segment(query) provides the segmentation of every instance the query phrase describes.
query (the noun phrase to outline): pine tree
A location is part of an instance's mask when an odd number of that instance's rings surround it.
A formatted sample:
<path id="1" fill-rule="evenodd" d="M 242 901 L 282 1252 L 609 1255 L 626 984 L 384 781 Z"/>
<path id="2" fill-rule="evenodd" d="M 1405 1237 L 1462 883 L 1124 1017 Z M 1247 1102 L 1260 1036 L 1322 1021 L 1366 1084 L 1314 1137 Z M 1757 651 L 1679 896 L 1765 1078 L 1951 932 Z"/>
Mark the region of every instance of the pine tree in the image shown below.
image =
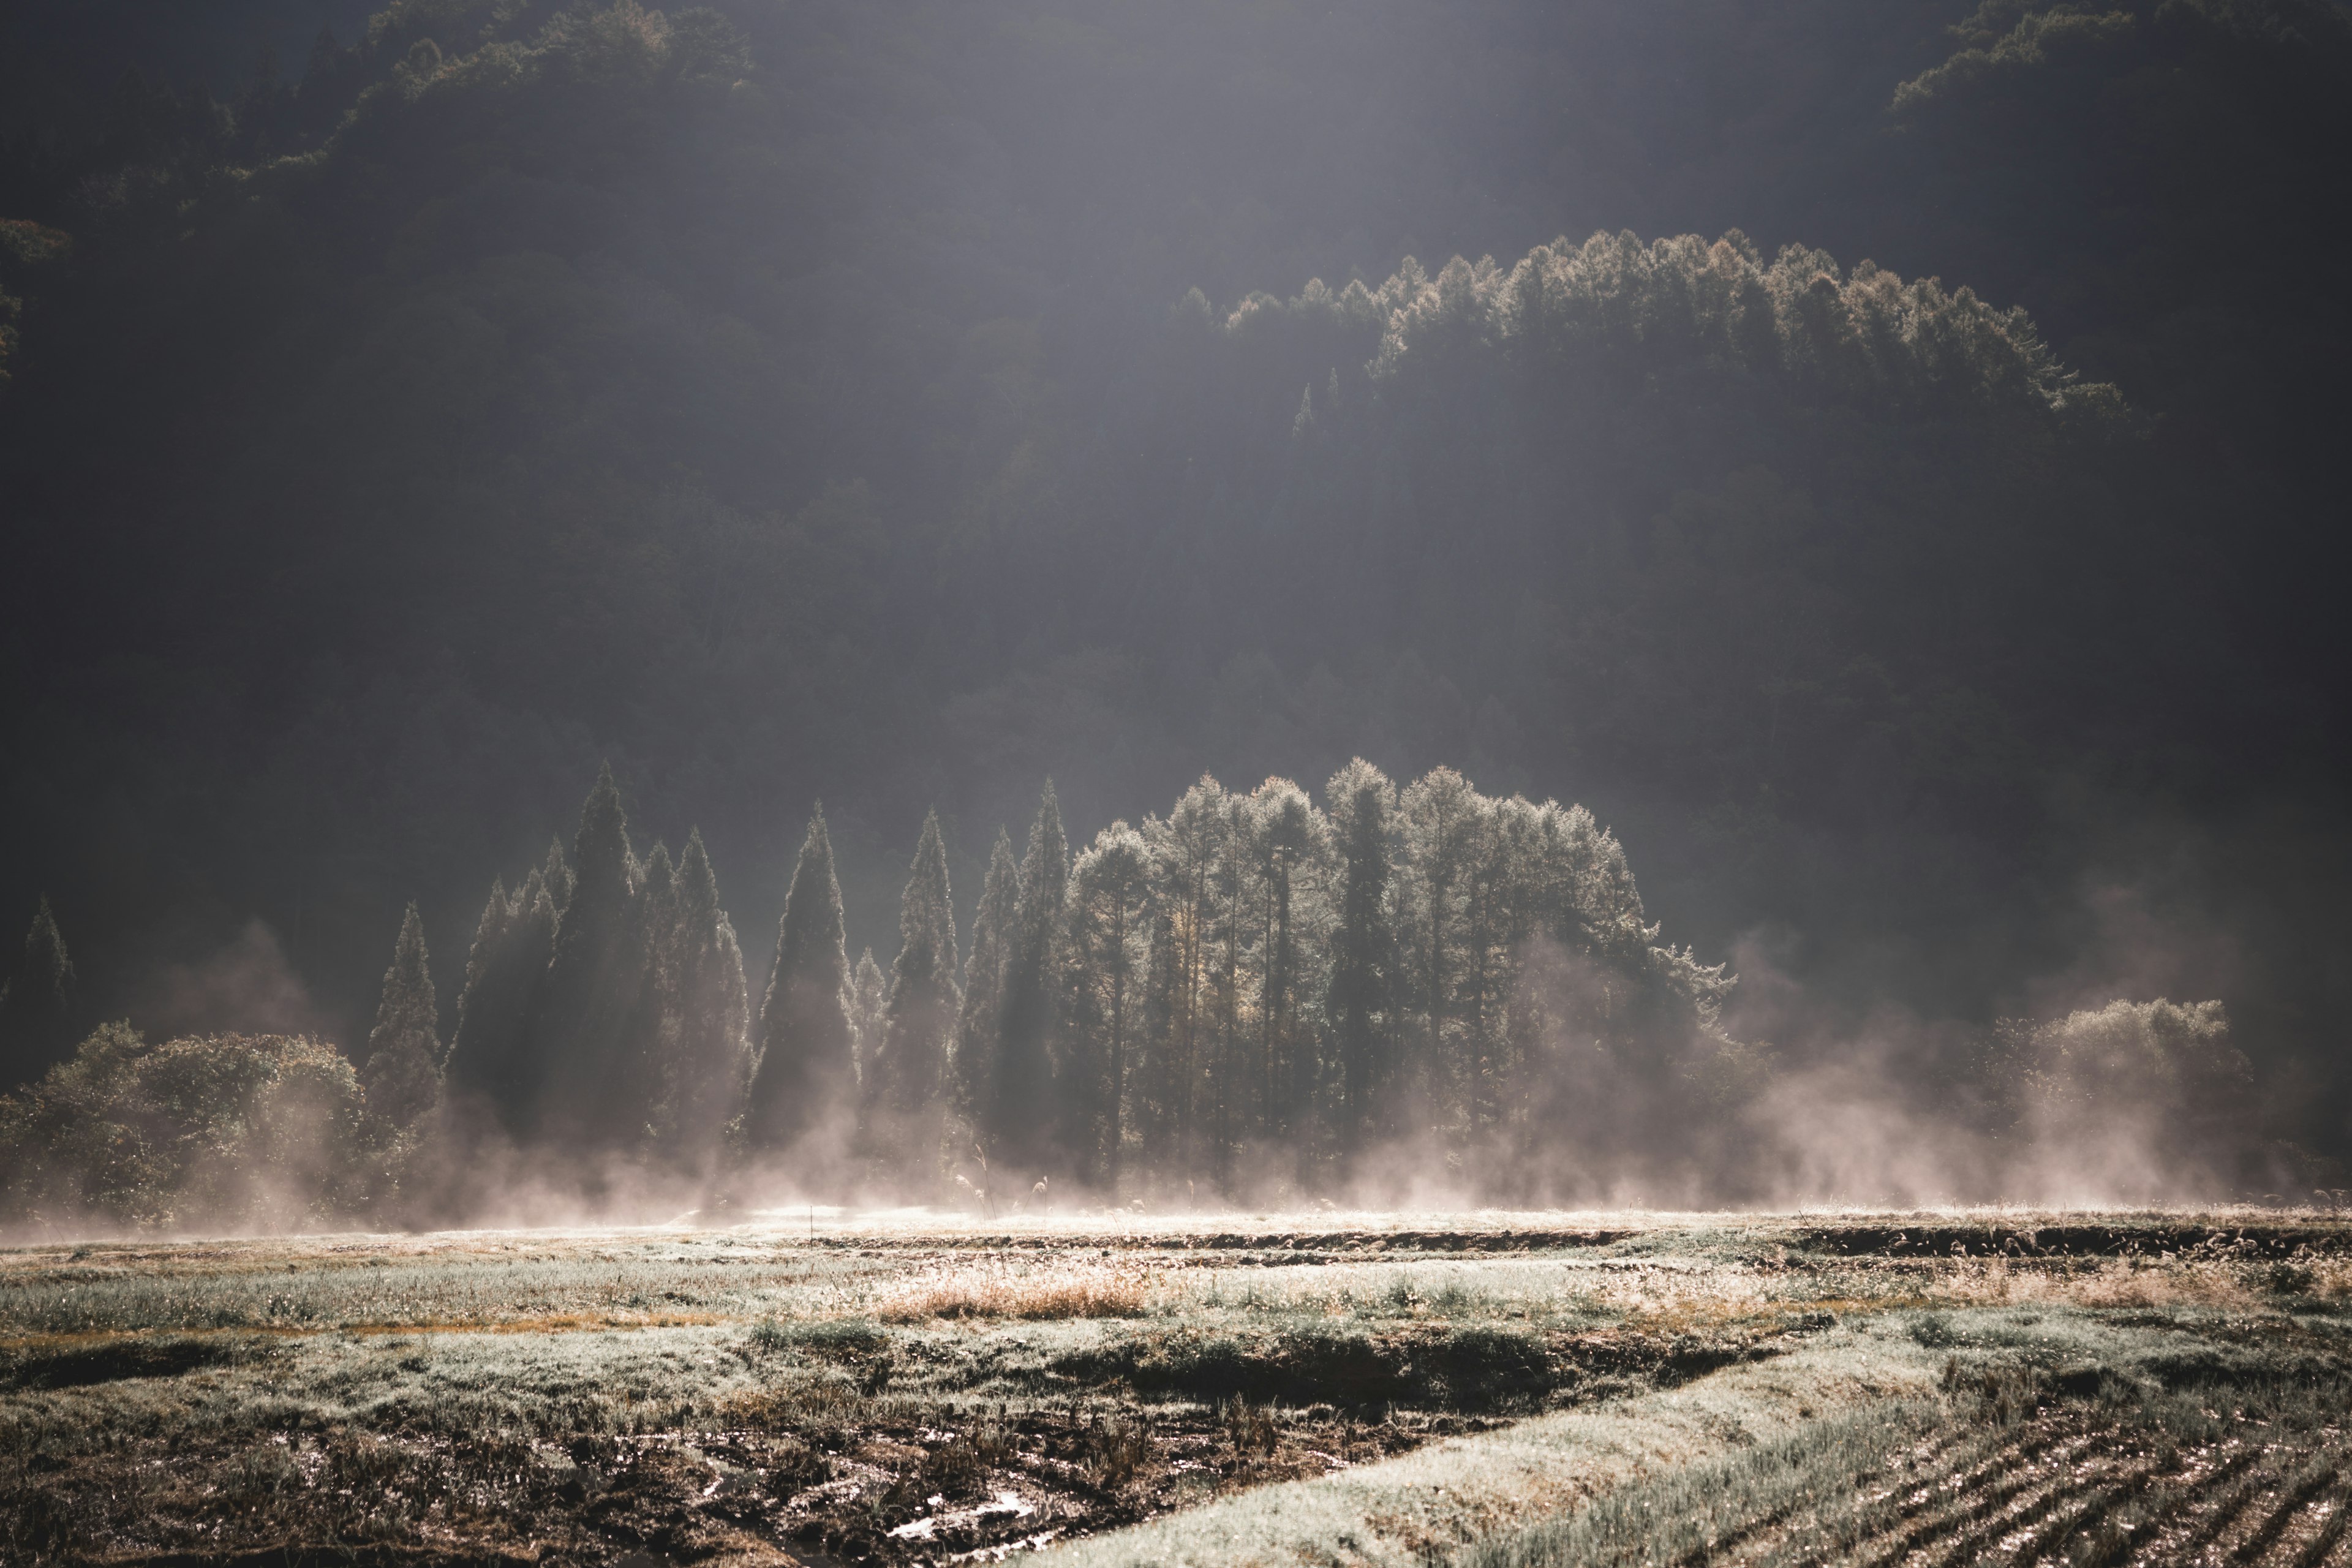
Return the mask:
<path id="1" fill-rule="evenodd" d="M 1051 780 L 1046 783 L 1020 868 L 1019 891 L 1004 973 L 1001 1039 L 982 1130 L 992 1158 L 1005 1171 L 1037 1169 L 1052 1161 L 1055 1002 L 1052 968 L 1066 901 L 1068 861 L 1066 839 Z"/>
<path id="2" fill-rule="evenodd" d="M 360 1074 L 370 1116 L 391 1128 L 412 1128 L 440 1103 L 443 1087 L 440 1044 L 437 1034 L 437 998 L 429 975 L 426 949 L 418 911 L 413 900 L 407 907 L 396 942 L 393 962 L 385 974 L 377 1015 Z"/>
<path id="3" fill-rule="evenodd" d="M 873 1071 L 877 1146 L 919 1175 L 938 1155 L 949 1060 L 961 1004 L 958 946 L 946 853 L 935 810 L 926 816 L 902 898 L 900 949 L 893 963 L 882 1024 L 880 1051 L 868 1061 Z"/>
<path id="4" fill-rule="evenodd" d="M 555 931 L 554 949 L 529 1035 L 525 1124 L 536 1131 L 587 1138 L 593 1144 L 608 1145 L 631 1136 L 637 1126 L 618 1124 L 617 1114 L 626 1114 L 615 1090 L 630 1080 L 627 1042 L 645 972 L 636 907 L 641 872 L 633 855 L 619 789 L 606 763 L 585 801 L 573 847 L 574 880 Z"/>
<path id="5" fill-rule="evenodd" d="M 854 1106 L 856 1068 L 849 1013 L 851 979 L 845 954 L 843 910 L 830 845 L 820 806 L 812 819 L 799 856 L 779 926 L 776 953 L 760 1018 L 760 1058 L 746 1107 L 746 1141 L 756 1152 L 781 1153 L 833 1124 Z"/>
<path id="6" fill-rule="evenodd" d="M 1333 1116 L 1343 1154 L 1356 1154 L 1383 1128 L 1384 1097 L 1390 1074 L 1389 1046 L 1395 942 L 1391 909 L 1395 798 L 1393 784 L 1377 769 L 1358 757 L 1334 775 L 1325 789 L 1338 862 L 1338 883 L 1327 1003 L 1338 1081 Z"/>
<path id="7" fill-rule="evenodd" d="M 0 1092 L 34 1079 L 71 1055 L 74 1045 L 76 972 L 47 898 L 42 895 L 27 931 L 20 967 L 14 976 L 0 981 Z"/>
<path id="8" fill-rule="evenodd" d="M 951 1068 L 956 1105 L 975 1126 L 982 1122 L 990 1104 L 1001 1040 L 1003 989 L 1005 962 L 1016 920 L 1020 877 L 1008 836 L 1001 826 L 993 844 L 974 920 L 971 945 L 967 959 Z"/>
<path id="9" fill-rule="evenodd" d="M 1149 959 L 1150 851 L 1141 835 L 1121 820 L 1102 831 L 1072 868 L 1062 956 L 1065 1144 L 1076 1157 L 1080 1182 L 1102 1186 L 1116 1195 L 1121 1173 L 1128 1076 L 1143 1017 L 1142 985 Z"/>
<path id="10" fill-rule="evenodd" d="M 690 833 L 676 875 L 674 949 L 662 1091 L 669 1153 L 675 1162 L 697 1168 L 709 1165 L 720 1131 L 739 1110 L 750 1075 L 750 1023 L 748 991 L 737 936 L 719 900 L 713 868 L 698 829 Z"/>

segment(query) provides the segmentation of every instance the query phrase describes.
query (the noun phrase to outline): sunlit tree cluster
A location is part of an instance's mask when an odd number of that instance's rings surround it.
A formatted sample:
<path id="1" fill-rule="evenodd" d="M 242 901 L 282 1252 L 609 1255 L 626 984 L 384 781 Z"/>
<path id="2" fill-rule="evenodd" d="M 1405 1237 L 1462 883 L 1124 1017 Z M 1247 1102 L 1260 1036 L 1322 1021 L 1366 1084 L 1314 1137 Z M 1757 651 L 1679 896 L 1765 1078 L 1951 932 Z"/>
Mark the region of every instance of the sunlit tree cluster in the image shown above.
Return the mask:
<path id="1" fill-rule="evenodd" d="M 1789 244 L 1769 258 L 1738 229 L 1710 241 L 1690 234 L 1643 240 L 1628 231 L 1540 245 L 1513 265 L 1454 257 L 1433 276 L 1411 258 L 1377 287 L 1355 280 L 1338 291 L 1315 279 L 1287 302 L 1263 292 L 1248 296 L 1221 324 L 1226 336 L 1311 335 L 1348 342 L 1375 384 L 1394 381 L 1407 364 L 1499 359 L 1528 374 L 1601 378 L 1701 373 L 1769 378 L 1810 399 L 1902 415 L 1976 409 L 2042 414 L 2077 411 L 2096 421 L 2126 417 L 2114 387 L 2083 384 L 2058 359 L 2024 310 L 1995 308 L 1965 287 L 1948 290 L 1934 278 L 1906 279 L 1864 260 L 1848 272 L 1826 251 Z M 1316 385 L 1309 382 L 1291 426 L 1295 437 L 1314 426 Z M 1192 303 L 1195 318 L 1207 314 L 1205 299 Z"/>
<path id="2" fill-rule="evenodd" d="M 1328 781 L 1323 805 L 1285 778 L 1241 794 L 1204 776 L 1164 815 L 1110 824 L 1073 854 L 1049 784 L 1018 859 L 999 834 L 967 945 L 959 941 L 944 839 L 936 816 L 924 821 L 901 903 L 899 950 L 889 966 L 847 963 L 843 908 L 822 812 L 812 817 L 788 893 L 764 998 L 753 1013 L 740 955 L 698 835 L 675 870 L 663 846 L 637 858 L 609 771 L 590 795 L 569 858 L 559 845 L 513 893 L 495 884 L 473 942 L 446 1077 L 458 1096 L 490 1109 L 514 1136 L 640 1155 L 699 1171 L 780 1163 L 926 1193 L 967 1163 L 1108 1194 L 1313 1189 L 1377 1174 L 1396 1160 L 1436 1159 L 1475 1181 L 1601 1130 L 1627 1093 L 1682 1081 L 1725 1043 L 1715 1023 L 1729 978 L 1656 940 L 1619 843 L 1581 807 L 1486 796 L 1445 767 L 1402 787 L 1360 759 Z M 404 927 L 365 1081 L 411 1120 L 440 1087 L 425 1088 L 415 990 L 425 957 L 413 919 Z"/>

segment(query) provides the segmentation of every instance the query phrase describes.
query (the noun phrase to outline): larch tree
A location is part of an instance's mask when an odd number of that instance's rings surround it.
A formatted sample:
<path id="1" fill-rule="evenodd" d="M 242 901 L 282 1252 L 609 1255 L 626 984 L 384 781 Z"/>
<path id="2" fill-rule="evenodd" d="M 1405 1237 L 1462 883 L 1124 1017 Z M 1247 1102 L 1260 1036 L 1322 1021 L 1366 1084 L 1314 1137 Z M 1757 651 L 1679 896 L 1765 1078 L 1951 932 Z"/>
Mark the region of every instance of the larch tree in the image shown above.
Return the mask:
<path id="1" fill-rule="evenodd" d="M 973 1126 L 982 1125 L 989 1111 L 1001 1037 L 1004 968 L 1017 917 L 1020 875 L 1007 833 L 1000 826 L 983 879 L 966 962 L 950 1074 L 958 1109 Z"/>
<path id="2" fill-rule="evenodd" d="M 1052 1163 L 1055 1003 L 1053 965 L 1066 896 L 1068 861 L 1066 837 L 1051 780 L 1045 785 L 1020 868 L 1019 889 L 1004 971 L 1001 1034 L 982 1133 L 992 1160 L 1015 1170 L 1036 1169 Z"/>
<path id="3" fill-rule="evenodd" d="M 1270 778 L 1248 798 L 1246 838 L 1250 860 L 1248 919 L 1254 927 L 1255 988 L 1257 1002 L 1255 1068 L 1262 1082 L 1263 1133 L 1292 1148 L 1297 1176 L 1303 1186 L 1312 1175 L 1318 1136 L 1315 1115 L 1319 1068 L 1318 1030 L 1315 1005 L 1319 994 L 1325 873 L 1331 848 L 1331 826 L 1301 787 L 1286 779 Z"/>
<path id="4" fill-rule="evenodd" d="M 1464 931 L 1467 966 L 1456 987 L 1462 1034 L 1461 1089 L 1467 1128 L 1475 1138 L 1507 1122 L 1524 1068 L 1522 1055 L 1528 1034 L 1517 1018 L 1530 1001 L 1519 984 L 1555 872 L 1556 804 L 1534 805 L 1519 796 L 1488 803 L 1485 833 L 1468 880 Z"/>
<path id="5" fill-rule="evenodd" d="M 1359 757 L 1337 773 L 1325 788 L 1337 864 L 1327 1006 L 1337 1080 L 1334 1119 L 1343 1157 L 1359 1153 L 1383 1128 L 1390 1064 L 1395 950 L 1392 900 L 1396 799 L 1392 783 L 1377 769 Z"/>
<path id="6" fill-rule="evenodd" d="M 1118 1194 L 1124 1149 L 1127 1079 L 1143 1015 L 1141 990 L 1149 955 L 1150 851 L 1141 835 L 1121 820 L 1104 829 L 1078 858 L 1070 874 L 1066 937 L 1061 951 L 1064 1142 L 1075 1156 L 1080 1182 Z"/>
<path id="7" fill-rule="evenodd" d="M 1164 1168 L 1197 1171 L 1221 1117 L 1214 1095 L 1226 1085 L 1223 1069 L 1228 1016 L 1222 992 L 1234 914 L 1234 815 L 1231 797 L 1214 779 L 1204 775 L 1180 800 L 1164 821 L 1154 817 L 1144 825 L 1157 925 L 1150 981 L 1153 1133 Z"/>
<path id="8" fill-rule="evenodd" d="M 1399 796 L 1397 813 L 1402 853 L 1398 871 L 1399 934 L 1402 950 L 1396 997 L 1401 1018 L 1402 1091 L 1410 1103 L 1414 1122 L 1425 1125 L 1451 1116 L 1463 1078 L 1457 991 L 1472 965 L 1465 941 L 1471 890 L 1489 816 L 1488 805 L 1456 770 L 1441 765 L 1407 786 Z"/>
<path id="9" fill-rule="evenodd" d="M 690 832 L 676 872 L 676 931 L 670 994 L 674 1025 L 667 1034 L 663 1088 L 672 1161 L 687 1166 L 708 1167 L 721 1130 L 739 1110 L 749 1079 L 751 1042 L 748 990 L 737 935 L 720 902 L 713 868 L 698 828 Z"/>
<path id="10" fill-rule="evenodd" d="M 902 898 L 899 951 L 893 963 L 882 1024 L 877 1089 L 873 1099 L 879 1110 L 876 1124 L 879 1148 L 911 1174 L 919 1175 L 939 1158 L 948 1066 L 961 1003 L 958 946 L 946 851 L 935 811 L 926 816 Z"/>
<path id="11" fill-rule="evenodd" d="M 820 805 L 810 821 L 780 920 L 776 951 L 759 1020 L 760 1057 L 745 1110 L 745 1136 L 752 1152 L 773 1154 L 787 1152 L 814 1133 L 834 1130 L 855 1110 L 856 1066 L 850 1012 L 852 998 L 842 903 L 829 838 Z"/>
<path id="12" fill-rule="evenodd" d="M 419 913 L 413 900 L 404 912 L 391 965 L 385 973 L 379 1005 L 360 1072 L 369 1116 L 394 1130 L 414 1127 L 441 1102 L 443 1084 L 437 999 L 429 973 L 427 953 Z"/>

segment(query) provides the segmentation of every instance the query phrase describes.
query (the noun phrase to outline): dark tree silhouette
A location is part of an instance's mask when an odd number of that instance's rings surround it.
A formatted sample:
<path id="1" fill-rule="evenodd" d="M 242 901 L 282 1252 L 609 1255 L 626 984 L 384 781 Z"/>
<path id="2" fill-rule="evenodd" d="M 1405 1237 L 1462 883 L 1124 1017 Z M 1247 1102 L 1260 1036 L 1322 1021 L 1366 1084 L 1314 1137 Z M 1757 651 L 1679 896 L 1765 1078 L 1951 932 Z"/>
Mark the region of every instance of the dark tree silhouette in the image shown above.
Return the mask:
<path id="1" fill-rule="evenodd" d="M 814 1132 L 837 1126 L 855 1103 L 856 1067 L 850 1016 L 851 977 L 846 958 L 842 902 L 821 805 L 812 816 L 780 919 L 776 952 L 759 1022 L 759 1058 L 745 1112 L 746 1146 L 758 1154 L 787 1152 Z"/>
<path id="2" fill-rule="evenodd" d="M 1007 833 L 1000 827 L 992 845 L 973 922 L 971 945 L 967 956 L 951 1069 L 954 1100 L 958 1110 L 975 1126 L 983 1126 L 991 1110 L 1002 1037 L 1003 984 L 1006 961 L 1017 919 L 1020 875 Z"/>
<path id="3" fill-rule="evenodd" d="M 0 1089 L 30 1080 L 71 1053 L 75 1041 L 77 974 L 47 895 L 42 895 L 28 930 L 16 973 L 0 980 Z"/>
<path id="4" fill-rule="evenodd" d="M 960 966 L 946 852 L 935 811 L 926 816 L 903 895 L 900 914 L 900 948 L 893 964 L 882 1016 L 880 1049 L 868 1057 L 868 1102 L 875 1108 L 874 1129 L 877 1149 L 912 1175 L 926 1173 L 938 1158 L 949 1059 L 961 1002 L 957 977 Z"/>
<path id="5" fill-rule="evenodd" d="M 1005 963 L 1001 1034 L 982 1131 L 992 1161 L 1000 1171 L 1034 1169 L 1055 1163 L 1056 1152 L 1052 1146 L 1055 1006 L 1053 965 L 1062 929 L 1068 866 L 1066 838 L 1051 780 L 1045 785 L 1020 868 L 1019 889 Z"/>
<path id="6" fill-rule="evenodd" d="M 642 1130 L 643 1100 L 631 1100 L 642 1087 L 632 1048 L 638 997 L 646 978 L 646 958 L 638 915 L 641 871 L 633 854 L 619 790 L 607 763 L 584 803 L 572 856 L 575 879 L 556 929 L 552 957 L 527 1032 L 525 1125 L 544 1134 L 585 1138 L 597 1147 L 629 1142 Z"/>
<path id="7" fill-rule="evenodd" d="M 1381 772 L 1359 757 L 1335 774 L 1325 790 L 1339 865 L 1327 1005 L 1337 1083 L 1336 1129 L 1343 1156 L 1355 1154 L 1385 1128 L 1385 1098 L 1391 1073 L 1395 940 L 1392 900 L 1395 787 Z"/>
<path id="8" fill-rule="evenodd" d="M 698 1165 L 709 1160 L 720 1131 L 741 1105 L 751 1072 L 749 997 L 737 935 L 719 900 L 715 873 L 699 831 L 691 830 L 677 869 L 668 1016 L 663 1039 L 661 1095 L 667 1152 L 678 1163 Z"/>
<path id="9" fill-rule="evenodd" d="M 360 1071 L 369 1114 L 382 1123 L 399 1130 L 414 1127 L 440 1104 L 443 1087 L 442 1054 L 438 1034 L 438 1003 L 429 973 L 426 947 L 417 907 L 412 901 L 404 913 Z"/>

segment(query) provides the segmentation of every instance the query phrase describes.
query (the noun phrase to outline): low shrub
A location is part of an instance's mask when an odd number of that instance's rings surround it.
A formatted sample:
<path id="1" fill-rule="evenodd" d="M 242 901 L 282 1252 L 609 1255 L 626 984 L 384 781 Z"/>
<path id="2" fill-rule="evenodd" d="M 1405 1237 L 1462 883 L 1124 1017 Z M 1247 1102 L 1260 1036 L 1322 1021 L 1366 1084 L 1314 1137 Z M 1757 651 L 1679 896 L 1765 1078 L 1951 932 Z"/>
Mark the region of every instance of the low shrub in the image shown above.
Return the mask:
<path id="1" fill-rule="evenodd" d="M 1035 1320 L 1132 1318 L 1145 1314 L 1150 1280 L 1139 1268 L 1108 1268 L 1027 1273 L 969 1269 L 939 1278 L 916 1281 L 883 1297 L 877 1304 L 877 1314 L 887 1322 L 917 1322 L 938 1319 L 1002 1319 Z"/>

